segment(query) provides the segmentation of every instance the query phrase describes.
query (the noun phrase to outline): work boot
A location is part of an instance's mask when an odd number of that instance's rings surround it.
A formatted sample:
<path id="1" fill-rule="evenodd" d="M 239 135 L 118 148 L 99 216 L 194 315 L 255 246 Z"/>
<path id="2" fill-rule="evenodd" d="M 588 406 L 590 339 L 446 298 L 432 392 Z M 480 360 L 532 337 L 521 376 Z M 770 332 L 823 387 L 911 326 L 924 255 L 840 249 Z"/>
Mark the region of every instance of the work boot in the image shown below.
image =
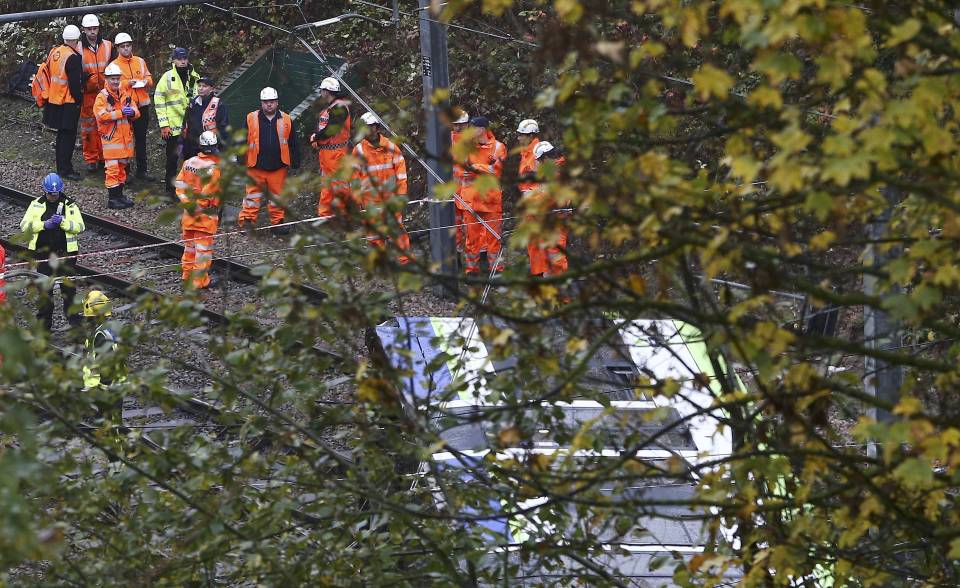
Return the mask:
<path id="1" fill-rule="evenodd" d="M 284 225 L 280 226 L 274 225 L 271 231 L 275 236 L 286 236 L 290 234 L 291 230 L 290 225 Z"/>
<path id="2" fill-rule="evenodd" d="M 84 169 L 87 173 L 96 173 L 98 170 L 98 164 L 94 162 L 92 163 L 86 163 Z"/>
<path id="3" fill-rule="evenodd" d="M 126 208 L 134 206 L 134 201 L 124 194 L 125 184 L 121 184 L 119 187 L 119 192 L 120 200 L 124 202 Z"/>
<path id="4" fill-rule="evenodd" d="M 71 170 L 61 177 L 67 180 L 72 181 L 80 181 L 82 178 L 80 174 L 73 170 Z"/>
<path id="5" fill-rule="evenodd" d="M 156 182 L 157 178 L 148 174 L 146 163 L 138 162 L 137 171 L 135 177 L 138 181 L 147 182 Z"/>
<path id="6" fill-rule="evenodd" d="M 124 198 L 122 192 L 122 186 L 118 186 L 108 189 L 108 209 L 125 209 L 134 205 Z"/>

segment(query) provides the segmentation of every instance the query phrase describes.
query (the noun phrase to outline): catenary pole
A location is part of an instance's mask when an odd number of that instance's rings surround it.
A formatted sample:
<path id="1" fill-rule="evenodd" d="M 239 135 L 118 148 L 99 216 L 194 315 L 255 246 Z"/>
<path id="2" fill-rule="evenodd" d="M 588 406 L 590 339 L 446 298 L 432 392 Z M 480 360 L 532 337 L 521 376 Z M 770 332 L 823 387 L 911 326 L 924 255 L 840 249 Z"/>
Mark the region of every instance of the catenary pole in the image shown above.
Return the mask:
<path id="1" fill-rule="evenodd" d="M 864 385 L 866 393 L 880 401 L 895 404 L 899 401 L 899 391 L 902 384 L 902 368 L 885 360 L 868 356 L 865 359 Z M 865 345 L 876 350 L 894 349 L 900 347 L 899 334 L 899 326 L 885 310 L 868 305 L 864 305 L 864 337 Z M 887 203 L 882 213 L 869 221 L 866 228 L 868 240 L 875 243 L 886 237 L 893 208 L 898 204 L 898 192 L 891 188 L 887 188 L 882 191 Z M 884 251 L 878 250 L 875 245 L 869 244 L 865 249 L 864 264 L 873 268 L 879 268 L 898 254 L 899 248 L 892 248 Z M 884 300 L 899 294 L 899 287 L 892 285 L 882 293 L 878 291 L 877 278 L 869 272 L 863 275 L 863 291 L 868 296 L 881 295 Z M 892 414 L 888 411 L 873 406 L 868 412 L 871 417 L 880 422 L 892 420 Z M 870 443 L 867 449 L 870 456 L 875 458 L 877 451 L 876 443 Z"/>
<path id="2" fill-rule="evenodd" d="M 441 114 L 447 104 L 446 93 L 449 85 L 447 39 L 446 26 L 430 12 L 430 0 L 419 0 L 419 17 L 421 60 L 423 87 L 423 105 L 426 118 L 426 132 L 427 164 L 435 172 L 428 175 L 428 195 L 437 201 L 435 190 L 438 183 L 449 181 L 451 177 L 450 163 L 443 159 L 450 149 L 450 131 L 441 119 Z M 431 202 L 429 206 L 431 259 L 438 267 L 442 275 L 449 276 L 448 291 L 441 285 L 437 286 L 437 295 L 449 294 L 456 289 L 456 255 L 454 233 L 448 227 L 454 225 L 454 202 Z"/>

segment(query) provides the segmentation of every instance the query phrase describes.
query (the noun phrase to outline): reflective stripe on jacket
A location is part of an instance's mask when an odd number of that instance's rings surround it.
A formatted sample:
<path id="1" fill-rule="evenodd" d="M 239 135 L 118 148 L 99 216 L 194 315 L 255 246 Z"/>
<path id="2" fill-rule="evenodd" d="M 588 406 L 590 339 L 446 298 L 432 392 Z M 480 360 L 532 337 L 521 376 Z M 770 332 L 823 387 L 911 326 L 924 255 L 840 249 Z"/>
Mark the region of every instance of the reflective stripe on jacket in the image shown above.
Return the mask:
<path id="1" fill-rule="evenodd" d="M 460 196 L 475 210 L 486 212 L 498 211 L 502 210 L 502 191 L 500 186 L 487 190 L 485 194 L 480 194 L 474 185 L 480 175 L 492 175 L 498 179 L 502 176 L 503 166 L 507 156 L 507 151 L 504 144 L 496 140 L 495 136 L 488 129 L 482 143 L 478 144 L 468 157 L 464 165 L 461 180 Z"/>
<path id="2" fill-rule="evenodd" d="M 531 142 L 526 146 L 522 148 L 520 155 L 519 174 L 521 178 L 528 174 L 536 174 L 537 162 L 534 153 L 535 146 L 541 141 L 537 138 L 533 138 Z M 534 181 L 527 181 L 521 180 L 518 186 L 521 192 L 537 188 L 538 183 Z"/>
<path id="3" fill-rule="evenodd" d="M 256 166 L 260 148 L 259 110 L 248 113 L 247 118 L 248 139 L 247 144 L 247 167 L 252 168 Z M 292 118 L 286 113 L 278 111 L 276 115 L 279 119 L 277 123 L 277 131 L 280 147 L 280 159 L 284 165 L 291 167 L 290 141 L 292 126 Z"/>
<path id="4" fill-rule="evenodd" d="M 102 348 L 109 344 L 109 351 L 116 351 L 119 347 L 118 342 L 118 338 L 115 333 L 104 325 L 99 325 L 92 338 L 85 340 L 85 346 L 89 361 L 88 365 L 83 365 L 83 375 L 84 389 L 87 390 L 97 387 L 101 385 L 101 377 L 99 367 L 96 362 L 97 360 L 97 350 L 96 342 L 99 338 L 103 340 L 100 351 L 107 351 Z M 121 376 L 112 381 L 118 383 L 125 381 L 125 377 Z"/>
<path id="5" fill-rule="evenodd" d="M 169 127 L 172 136 L 178 136 L 182 133 L 185 123 L 186 112 L 190 101 L 197 91 L 197 86 L 200 76 L 193 67 L 188 67 L 188 80 L 185 88 L 175 67 L 164 73 L 156 87 L 154 96 L 156 113 L 160 128 Z"/>
<path id="6" fill-rule="evenodd" d="M 326 130 L 330 122 L 330 113 L 332 109 L 340 107 L 346 109 L 347 114 L 346 118 L 341 127 L 332 136 L 324 138 L 317 137 L 313 146 L 320 150 L 340 150 L 344 153 L 348 152 L 348 147 L 351 136 L 352 120 L 350 110 L 350 101 L 341 98 L 337 98 L 321 111 L 318 117 L 317 133 L 321 133 Z"/>
<path id="7" fill-rule="evenodd" d="M 50 87 L 48 91 L 48 103 L 58 105 L 68 104 L 77 102 L 70 91 L 66 64 L 69 57 L 74 54 L 79 54 L 76 50 L 66 45 L 62 45 L 53 49 L 48 56 L 48 68 L 50 79 Z"/>
<path id="8" fill-rule="evenodd" d="M 391 141 L 384 136 L 380 134 L 378 145 L 374 146 L 368 139 L 364 139 L 354 147 L 353 154 L 357 161 L 354 168 L 353 178 L 359 181 L 363 204 L 384 202 L 396 195 L 405 196 L 408 190 L 406 164 L 398 147 Z"/>
<path id="9" fill-rule="evenodd" d="M 113 48 L 111 41 L 101 39 L 95 49 L 85 44 L 82 49 L 82 61 L 83 71 L 87 76 L 87 81 L 85 85 L 85 92 L 92 93 L 97 92 L 105 87 L 105 79 L 103 72 L 109 63 Z"/>
<path id="10" fill-rule="evenodd" d="M 191 205 L 192 210 L 185 210 L 182 219 L 182 229 L 200 231 L 212 234 L 217 231 L 221 171 L 219 167 L 220 159 L 218 155 L 201 153 L 185 162 L 175 181 L 176 194 L 182 203 Z"/>
<path id="11" fill-rule="evenodd" d="M 120 56 L 111 63 L 117 64 L 121 70 L 121 89 L 129 92 L 137 106 L 143 106 L 151 104 L 149 91 L 154 85 L 153 78 L 145 62 L 141 57 L 135 56 L 128 58 Z M 146 85 L 142 88 L 134 88 L 132 87 L 135 80 L 142 80 L 146 81 Z"/>
<path id="12" fill-rule="evenodd" d="M 218 131 L 217 118 L 217 114 L 220 103 L 219 97 L 213 96 L 204 110 L 201 118 L 203 131 Z"/>
<path id="13" fill-rule="evenodd" d="M 139 118 L 140 113 L 135 101 L 129 93 L 123 90 L 121 85 L 120 95 L 113 94 L 106 88 L 99 93 L 94 104 L 94 114 L 96 118 L 98 130 L 101 138 L 103 156 L 105 160 L 115 160 L 133 157 L 134 153 L 134 136 L 131 121 Z M 126 105 L 132 106 L 135 112 L 133 119 L 129 119 L 124 116 L 121 109 Z"/>
<path id="14" fill-rule="evenodd" d="M 78 240 L 77 235 L 85 230 L 84 222 L 78 206 L 74 201 L 61 196 L 64 205 L 63 220 L 58 228 L 65 233 L 67 253 L 74 253 L 78 251 Z M 27 248 L 36 251 L 39 234 L 44 230 L 42 216 L 46 210 L 46 196 L 41 196 L 40 198 L 33 200 L 24 215 L 20 223 L 20 230 L 31 237 Z"/>

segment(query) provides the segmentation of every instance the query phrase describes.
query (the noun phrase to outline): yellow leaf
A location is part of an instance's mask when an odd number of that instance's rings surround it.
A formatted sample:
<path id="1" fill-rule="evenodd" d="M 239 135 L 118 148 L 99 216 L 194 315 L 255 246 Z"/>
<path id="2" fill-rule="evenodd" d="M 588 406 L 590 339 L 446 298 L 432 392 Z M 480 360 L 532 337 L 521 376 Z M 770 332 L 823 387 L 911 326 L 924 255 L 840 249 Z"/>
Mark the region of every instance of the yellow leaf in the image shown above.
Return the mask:
<path id="1" fill-rule="evenodd" d="M 890 35 L 885 44 L 886 47 L 892 47 L 908 41 L 912 38 L 921 30 L 922 26 L 918 20 L 911 18 L 898 25 L 891 28 Z"/>
<path id="2" fill-rule="evenodd" d="M 782 97 L 777 89 L 766 86 L 761 86 L 754 90 L 748 97 L 748 103 L 754 104 L 760 107 L 770 107 L 776 109 L 782 108 L 783 104 Z"/>
<path id="3" fill-rule="evenodd" d="M 712 95 L 718 98 L 726 98 L 727 94 L 733 86 L 733 79 L 725 71 L 716 68 L 709 64 L 704 64 L 693 76 L 693 83 L 696 88 L 701 100 L 709 100 Z"/>
<path id="4" fill-rule="evenodd" d="M 733 79 L 725 72 L 708 64 L 704 64 L 692 77 L 695 87 L 699 94 L 700 99 L 707 100 L 712 96 L 720 98 L 725 98 L 733 85 Z"/>
<path id="5" fill-rule="evenodd" d="M 831 231 L 824 231 L 811 238 L 809 244 L 812 251 L 823 251 L 829 248 L 832 243 L 836 240 L 836 234 Z"/>
<path id="6" fill-rule="evenodd" d="M 583 8 L 579 1 L 580 0 L 555 0 L 554 5 L 556 11 L 563 21 L 569 24 L 573 24 L 579 21 L 583 14 Z"/>

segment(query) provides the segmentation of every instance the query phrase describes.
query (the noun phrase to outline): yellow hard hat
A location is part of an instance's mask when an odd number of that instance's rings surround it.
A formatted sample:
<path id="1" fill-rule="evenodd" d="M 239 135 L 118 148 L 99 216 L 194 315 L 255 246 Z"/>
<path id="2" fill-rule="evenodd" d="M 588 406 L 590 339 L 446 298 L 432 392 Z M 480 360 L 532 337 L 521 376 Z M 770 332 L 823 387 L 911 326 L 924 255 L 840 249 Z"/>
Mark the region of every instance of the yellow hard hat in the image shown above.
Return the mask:
<path id="1" fill-rule="evenodd" d="M 83 305 L 83 313 L 85 317 L 111 316 L 110 304 L 110 300 L 102 291 L 96 290 L 91 290 L 85 297 Z"/>

